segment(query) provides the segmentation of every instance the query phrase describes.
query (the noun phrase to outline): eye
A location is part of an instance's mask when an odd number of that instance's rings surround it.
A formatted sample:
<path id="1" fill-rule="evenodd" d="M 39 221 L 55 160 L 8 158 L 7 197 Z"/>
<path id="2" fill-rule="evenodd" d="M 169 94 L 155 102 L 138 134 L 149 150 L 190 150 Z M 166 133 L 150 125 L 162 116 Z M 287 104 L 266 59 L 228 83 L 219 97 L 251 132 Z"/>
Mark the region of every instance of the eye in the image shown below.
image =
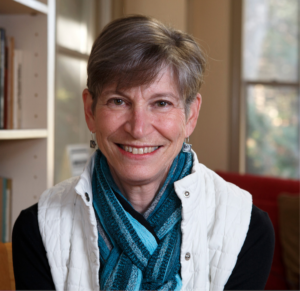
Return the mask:
<path id="1" fill-rule="evenodd" d="M 165 101 L 164 101 L 160 100 L 162 101 L 157 101 L 156 103 L 158 107 L 165 107 L 169 105 L 170 105 L 170 103 Z"/>
<path id="2" fill-rule="evenodd" d="M 119 99 L 115 98 L 114 100 L 113 98 L 113 103 L 116 105 L 123 105 L 124 103 L 125 102 L 121 99 Z"/>

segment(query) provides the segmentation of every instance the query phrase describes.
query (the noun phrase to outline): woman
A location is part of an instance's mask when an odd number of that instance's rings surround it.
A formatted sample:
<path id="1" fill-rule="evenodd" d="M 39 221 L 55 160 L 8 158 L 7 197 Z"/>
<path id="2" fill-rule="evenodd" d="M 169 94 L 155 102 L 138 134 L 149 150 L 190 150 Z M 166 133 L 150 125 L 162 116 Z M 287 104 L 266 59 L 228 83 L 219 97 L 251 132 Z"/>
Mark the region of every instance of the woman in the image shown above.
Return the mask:
<path id="1" fill-rule="evenodd" d="M 272 259 L 274 243 L 273 229 L 267 214 L 253 206 L 250 194 L 227 182 L 198 162 L 196 154 L 183 141 L 190 136 L 195 128 L 201 104 L 201 97 L 198 92 L 202 83 L 206 60 L 192 36 L 166 27 L 156 20 L 141 16 L 134 16 L 117 20 L 108 25 L 94 43 L 88 64 L 88 88 L 83 91 L 83 98 L 86 121 L 89 129 L 95 137 L 91 144 L 97 143 L 99 149 L 94 153 L 81 176 L 67 180 L 44 192 L 38 204 L 22 212 L 15 225 L 13 234 L 14 266 L 17 289 L 97 290 L 181 290 L 263 289 L 269 273 Z"/>

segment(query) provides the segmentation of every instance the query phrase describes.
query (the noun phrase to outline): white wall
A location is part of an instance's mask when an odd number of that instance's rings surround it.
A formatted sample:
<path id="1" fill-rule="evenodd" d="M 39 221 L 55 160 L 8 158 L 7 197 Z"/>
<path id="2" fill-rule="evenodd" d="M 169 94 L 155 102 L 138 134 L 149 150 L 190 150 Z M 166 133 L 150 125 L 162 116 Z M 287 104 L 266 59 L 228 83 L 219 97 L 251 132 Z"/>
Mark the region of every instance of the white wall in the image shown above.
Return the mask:
<path id="1" fill-rule="evenodd" d="M 153 17 L 163 22 L 163 23 L 172 25 L 174 27 L 183 31 L 186 31 L 187 23 L 187 0 L 124 0 L 124 15 L 135 14 L 141 14 Z"/>
<path id="2" fill-rule="evenodd" d="M 189 30 L 208 54 L 208 66 L 204 84 L 200 92 L 203 98 L 202 108 L 196 129 L 190 139 L 201 163 L 212 169 L 228 170 L 229 164 L 228 156 L 229 150 L 229 112 L 230 98 L 229 94 L 230 76 L 230 0 L 190 0 L 189 13 Z"/>

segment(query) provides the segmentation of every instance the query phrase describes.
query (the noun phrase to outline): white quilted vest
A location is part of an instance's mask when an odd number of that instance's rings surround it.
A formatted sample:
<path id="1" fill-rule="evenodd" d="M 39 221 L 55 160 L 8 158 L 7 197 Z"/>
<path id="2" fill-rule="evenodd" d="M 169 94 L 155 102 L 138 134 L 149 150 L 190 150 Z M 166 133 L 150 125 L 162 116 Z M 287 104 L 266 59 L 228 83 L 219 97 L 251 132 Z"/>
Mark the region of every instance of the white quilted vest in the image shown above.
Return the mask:
<path id="1" fill-rule="evenodd" d="M 238 255 L 244 242 L 249 226 L 252 207 L 252 198 L 249 193 L 225 181 L 215 173 L 199 163 L 195 152 L 192 174 L 175 183 L 175 190 L 182 203 L 182 228 L 181 262 L 182 290 L 223 290 L 226 283 L 236 263 Z M 98 236 L 96 220 L 92 204 L 92 194 L 91 179 L 94 157 L 92 157 L 81 176 L 67 180 L 47 190 L 42 194 L 38 206 L 38 219 L 40 231 L 47 255 L 56 290 L 99 290 L 99 251 L 97 242 Z M 188 259 L 187 253 L 191 254 Z"/>

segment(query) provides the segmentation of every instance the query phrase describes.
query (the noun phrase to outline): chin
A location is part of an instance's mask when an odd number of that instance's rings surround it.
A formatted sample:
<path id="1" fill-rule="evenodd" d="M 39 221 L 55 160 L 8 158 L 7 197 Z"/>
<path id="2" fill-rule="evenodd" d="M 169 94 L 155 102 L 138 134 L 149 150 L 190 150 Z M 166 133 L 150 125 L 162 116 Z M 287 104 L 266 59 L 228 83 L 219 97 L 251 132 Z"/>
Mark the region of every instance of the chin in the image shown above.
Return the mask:
<path id="1" fill-rule="evenodd" d="M 130 167 L 126 167 L 121 171 L 115 171 L 116 175 L 124 181 L 130 182 L 133 183 L 150 181 L 154 179 L 156 179 L 161 176 L 162 172 L 163 171 L 149 171 L 149 166 L 145 167 L 146 166 L 142 166 L 140 167 L 134 167 L 134 170 Z"/>

